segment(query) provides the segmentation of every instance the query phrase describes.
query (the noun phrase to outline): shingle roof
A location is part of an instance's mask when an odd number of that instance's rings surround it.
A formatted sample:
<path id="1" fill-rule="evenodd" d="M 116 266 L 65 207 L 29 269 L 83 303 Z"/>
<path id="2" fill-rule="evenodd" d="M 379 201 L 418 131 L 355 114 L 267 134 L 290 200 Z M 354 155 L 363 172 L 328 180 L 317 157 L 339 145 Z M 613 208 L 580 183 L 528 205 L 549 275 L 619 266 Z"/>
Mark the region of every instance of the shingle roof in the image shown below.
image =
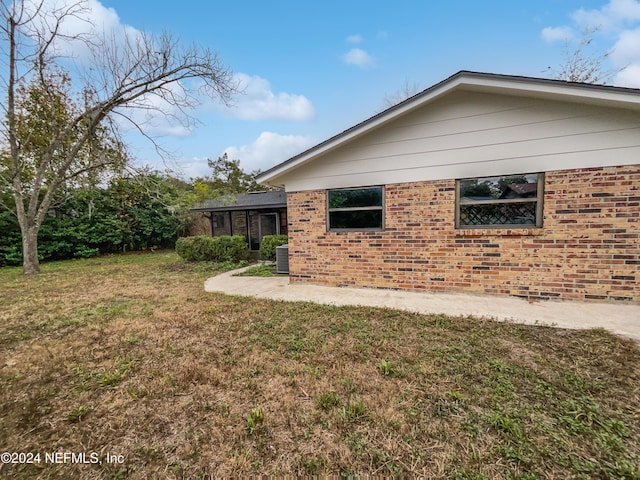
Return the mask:
<path id="1" fill-rule="evenodd" d="M 286 207 L 286 193 L 281 189 L 276 191 L 260 192 L 253 192 L 246 194 L 227 195 L 197 204 L 189 210 L 195 212 L 220 211 L 247 210 Z"/>
<path id="2" fill-rule="evenodd" d="M 522 195 L 537 192 L 537 183 L 525 183 L 521 184 L 511 184 L 507 186 L 516 193 Z"/>

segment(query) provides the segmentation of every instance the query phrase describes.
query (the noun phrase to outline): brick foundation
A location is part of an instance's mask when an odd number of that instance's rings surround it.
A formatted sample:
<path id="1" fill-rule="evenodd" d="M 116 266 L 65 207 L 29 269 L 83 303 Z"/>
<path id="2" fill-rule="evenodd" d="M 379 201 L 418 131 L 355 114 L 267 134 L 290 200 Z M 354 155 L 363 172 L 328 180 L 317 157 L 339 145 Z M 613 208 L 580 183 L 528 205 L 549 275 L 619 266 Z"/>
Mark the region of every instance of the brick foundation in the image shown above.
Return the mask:
<path id="1" fill-rule="evenodd" d="M 466 292 L 516 296 L 533 299 L 622 300 L 640 302 L 640 165 L 545 172 L 543 229 L 511 229 L 456 230 L 454 226 L 455 180 L 449 180 L 385 185 L 385 230 L 372 232 L 326 232 L 326 192 L 319 190 L 288 193 L 290 277 L 292 283 L 305 282 L 324 285 L 403 289 L 433 292 Z"/>

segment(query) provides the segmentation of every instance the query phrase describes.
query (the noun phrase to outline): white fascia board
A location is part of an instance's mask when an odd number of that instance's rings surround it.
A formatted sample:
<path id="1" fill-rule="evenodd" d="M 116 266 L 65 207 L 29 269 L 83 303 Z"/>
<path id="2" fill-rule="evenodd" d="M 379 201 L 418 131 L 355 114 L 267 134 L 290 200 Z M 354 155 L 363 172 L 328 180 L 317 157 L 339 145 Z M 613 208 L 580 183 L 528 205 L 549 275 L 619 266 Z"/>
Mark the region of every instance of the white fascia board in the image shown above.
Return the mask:
<path id="1" fill-rule="evenodd" d="M 596 85 L 587 85 L 583 84 L 577 85 L 557 83 L 540 79 L 530 81 L 472 77 L 461 78 L 463 84 L 467 90 L 484 91 L 495 93 L 541 98 L 552 100 L 604 106 L 634 110 L 640 110 L 640 97 L 638 89 L 629 89 Z"/>

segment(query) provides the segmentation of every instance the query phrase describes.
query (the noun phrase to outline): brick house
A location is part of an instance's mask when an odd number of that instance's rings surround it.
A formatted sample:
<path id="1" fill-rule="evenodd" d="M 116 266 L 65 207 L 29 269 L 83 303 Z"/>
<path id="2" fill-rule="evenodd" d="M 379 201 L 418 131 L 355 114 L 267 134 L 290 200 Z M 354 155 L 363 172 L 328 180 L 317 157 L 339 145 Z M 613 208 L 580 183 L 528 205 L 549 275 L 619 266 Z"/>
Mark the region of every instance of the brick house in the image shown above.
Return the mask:
<path id="1" fill-rule="evenodd" d="M 442 292 L 470 292 L 523 297 L 529 299 L 640 300 L 640 90 L 539 79 L 462 71 L 389 109 L 260 174 L 257 181 L 287 190 L 290 282 Z"/>

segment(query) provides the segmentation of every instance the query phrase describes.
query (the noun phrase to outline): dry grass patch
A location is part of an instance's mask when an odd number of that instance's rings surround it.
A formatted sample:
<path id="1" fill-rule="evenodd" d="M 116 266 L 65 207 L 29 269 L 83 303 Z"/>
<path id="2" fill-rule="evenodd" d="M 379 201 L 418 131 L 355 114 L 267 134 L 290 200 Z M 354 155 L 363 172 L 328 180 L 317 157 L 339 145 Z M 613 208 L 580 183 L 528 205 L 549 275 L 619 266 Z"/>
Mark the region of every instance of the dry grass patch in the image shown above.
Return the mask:
<path id="1" fill-rule="evenodd" d="M 204 293 L 203 281 L 217 267 L 182 263 L 174 254 L 158 253 L 46 264 L 41 275 L 24 279 L 16 269 L 0 269 L 0 444 L 3 450 L 21 452 L 98 452 L 124 455 L 124 463 L 0 465 L 0 475 L 15 478 L 102 478 L 106 479 L 201 478 L 258 474 L 421 476 L 431 478 L 640 478 L 640 350 L 635 343 L 598 330 L 580 332 L 435 315 L 427 316 L 383 309 L 338 307 L 268 301 Z"/>

